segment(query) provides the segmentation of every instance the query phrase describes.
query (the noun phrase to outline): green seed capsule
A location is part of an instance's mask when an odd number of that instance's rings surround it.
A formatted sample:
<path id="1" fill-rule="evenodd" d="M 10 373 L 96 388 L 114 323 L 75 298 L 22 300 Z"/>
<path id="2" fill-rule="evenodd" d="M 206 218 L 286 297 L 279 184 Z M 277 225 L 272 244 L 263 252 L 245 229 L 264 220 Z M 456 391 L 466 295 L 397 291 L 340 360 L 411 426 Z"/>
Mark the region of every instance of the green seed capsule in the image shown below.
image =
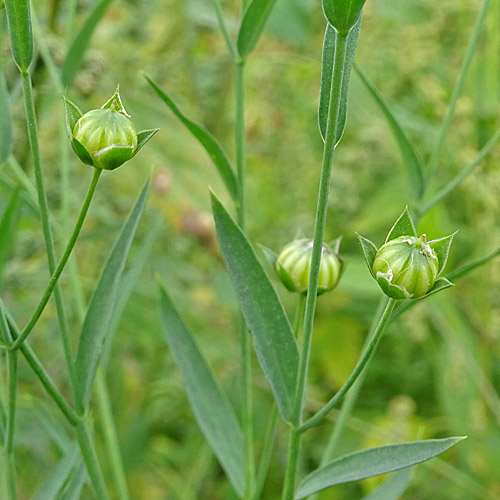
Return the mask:
<path id="1" fill-rule="evenodd" d="M 411 236 L 402 236 L 385 243 L 378 251 L 372 264 L 372 273 L 377 280 L 382 279 L 404 289 L 412 299 L 424 296 L 433 286 L 438 276 L 440 267 L 436 254 L 426 241 L 426 236 L 422 235 L 418 238 Z M 393 298 L 401 298 L 394 295 Z M 389 292 L 385 291 L 391 296 Z"/>
<path id="2" fill-rule="evenodd" d="M 121 112 L 112 108 L 91 110 L 82 116 L 77 122 L 73 130 L 73 137 L 83 145 L 92 158 L 95 167 L 108 170 L 113 170 L 132 158 L 137 147 L 137 133 L 134 125 L 130 119 Z"/>
<path id="3" fill-rule="evenodd" d="M 313 241 L 308 239 L 301 239 L 293 241 L 284 247 L 281 253 L 278 257 L 275 265 L 278 275 L 285 286 L 290 292 L 303 293 L 307 291 L 310 273 L 310 269 L 312 257 Z M 318 295 L 330 290 L 336 286 L 340 277 L 343 265 L 342 259 L 335 250 L 323 243 L 318 286 Z"/>

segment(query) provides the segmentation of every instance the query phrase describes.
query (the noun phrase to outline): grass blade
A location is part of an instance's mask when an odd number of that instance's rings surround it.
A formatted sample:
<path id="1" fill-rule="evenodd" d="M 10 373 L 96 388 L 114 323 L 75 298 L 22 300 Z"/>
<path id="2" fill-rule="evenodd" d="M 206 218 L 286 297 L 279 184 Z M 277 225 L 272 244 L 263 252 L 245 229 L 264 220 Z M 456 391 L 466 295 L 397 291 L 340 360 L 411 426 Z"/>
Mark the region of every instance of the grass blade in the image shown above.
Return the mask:
<path id="1" fill-rule="evenodd" d="M 464 439 L 462 436 L 443 439 L 435 439 L 423 441 L 378 447 L 360 451 L 341 457 L 314 471 L 301 481 L 295 499 L 299 500 L 326 488 L 334 485 L 363 479 L 405 468 L 427 460 L 440 454 Z"/>
<path id="2" fill-rule="evenodd" d="M 15 62 L 22 73 L 26 73 L 33 58 L 33 39 L 30 12 L 30 0 L 5 0 L 5 5 L 9 27 L 12 50 Z"/>
<path id="3" fill-rule="evenodd" d="M 392 132 L 397 142 L 407 173 L 410 190 L 410 194 L 417 200 L 423 196 L 425 189 L 425 177 L 423 164 L 415 146 L 407 134 L 398 121 L 385 100 L 361 68 L 356 64 L 354 68 L 360 79 L 383 113 Z"/>
<path id="4" fill-rule="evenodd" d="M 3 73 L 0 73 L 0 164 L 4 163 L 8 158 L 12 151 L 12 125 L 9 96 L 5 80 Z"/>
<path id="5" fill-rule="evenodd" d="M 258 359 L 271 388 L 281 414 L 285 420 L 289 420 L 292 415 L 299 356 L 297 345 L 291 326 L 278 296 L 247 238 L 230 216 L 216 196 L 212 192 L 212 205 L 220 248 L 247 324 L 255 339 L 255 347 Z"/>
<path id="6" fill-rule="evenodd" d="M 83 488 L 88 477 L 87 472 L 85 467 L 82 463 L 78 468 L 77 471 L 70 482 L 67 488 L 61 496 L 60 494 L 59 500 L 76 500 L 80 499 Z"/>
<path id="7" fill-rule="evenodd" d="M 1 286 L 4 268 L 9 256 L 13 245 L 15 232 L 16 232 L 16 225 L 20 196 L 20 188 L 18 187 L 14 192 L 12 197 L 4 212 L 0 222 L 0 286 Z"/>
<path id="8" fill-rule="evenodd" d="M 75 37 L 69 48 L 64 62 L 62 68 L 62 81 L 64 88 L 71 85 L 83 60 L 85 53 L 90 43 L 93 34 L 98 24 L 109 6 L 113 0 L 100 0 L 95 6 L 92 11 Z"/>
<path id="9" fill-rule="evenodd" d="M 201 353 L 196 343 L 193 335 L 177 311 L 164 287 L 160 285 L 160 309 L 163 326 L 171 352 L 182 375 L 189 400 L 197 421 L 205 437 L 209 443 L 239 496 L 242 497 L 245 489 L 245 466 L 243 433 L 232 407 L 217 382 Z"/>
<path id="10" fill-rule="evenodd" d="M 335 46 L 337 42 L 337 36 L 333 27 L 329 24 L 327 24 L 323 46 L 320 97 L 318 116 L 319 128 L 323 141 L 326 134 L 331 86 L 333 75 L 333 67 L 335 50 Z M 339 122 L 337 128 L 336 144 L 340 141 L 345 129 L 347 118 L 347 113 L 348 91 L 351 73 L 354 61 L 355 53 L 359 38 L 362 19 L 361 15 L 347 36 L 346 47 L 346 54 L 342 84 L 342 92 L 340 106 Z"/>
<path id="11" fill-rule="evenodd" d="M 237 44 L 238 52 L 241 58 L 244 59 L 251 53 L 258 41 L 262 33 L 268 18 L 277 0 L 252 0 L 244 14 L 238 35 Z"/>
<path id="12" fill-rule="evenodd" d="M 57 497 L 58 493 L 62 490 L 72 471 L 78 463 L 80 457 L 78 447 L 74 444 L 67 453 L 63 457 L 52 473 L 47 478 L 41 487 L 33 498 L 33 500 L 52 500 Z"/>
<path id="13" fill-rule="evenodd" d="M 427 176 L 429 178 L 433 175 L 436 169 L 439 156 L 443 146 L 447 132 L 451 124 L 456 105 L 464 87 L 466 76 L 470 67 L 474 55 L 479 43 L 489 7 L 490 0 L 484 0 L 476 21 L 466 52 L 463 62 L 458 75 L 446 113 L 445 117 L 441 126 L 438 137 L 430 158 L 428 167 Z"/>
<path id="14" fill-rule="evenodd" d="M 104 341 L 109 328 L 123 271 L 134 236 L 148 197 L 150 185 L 149 181 L 141 192 L 116 242 L 102 273 L 88 308 L 80 337 L 76 361 L 76 368 L 79 380 L 79 393 L 84 409 L 88 406 L 93 383 L 99 362 Z"/>
<path id="15" fill-rule="evenodd" d="M 221 178 L 233 200 L 238 200 L 238 189 L 235 175 L 227 155 L 219 143 L 214 136 L 197 124 L 185 116 L 170 97 L 158 87 L 156 83 L 147 76 L 145 77 L 158 95 L 177 117 L 196 138 L 204 148 L 211 158 L 217 169 Z"/>

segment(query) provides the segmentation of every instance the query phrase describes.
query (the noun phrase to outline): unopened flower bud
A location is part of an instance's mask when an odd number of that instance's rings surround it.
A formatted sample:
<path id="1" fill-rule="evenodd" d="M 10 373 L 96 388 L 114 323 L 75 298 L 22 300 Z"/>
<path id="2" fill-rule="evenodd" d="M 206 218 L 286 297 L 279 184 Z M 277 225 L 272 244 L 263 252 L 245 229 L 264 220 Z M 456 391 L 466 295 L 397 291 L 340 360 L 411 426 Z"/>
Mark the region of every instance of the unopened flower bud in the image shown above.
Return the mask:
<path id="1" fill-rule="evenodd" d="M 99 109 L 92 110 L 84 114 L 72 103 L 65 98 L 67 127 L 73 150 L 82 162 L 99 169 L 114 170 L 133 157 L 157 131 L 157 129 L 148 130 L 137 133 L 136 129 L 130 117 L 126 112 L 117 89 L 114 95 Z"/>
<path id="2" fill-rule="evenodd" d="M 299 293 L 307 292 L 309 280 L 313 245 L 313 241 L 308 239 L 299 239 L 293 241 L 284 247 L 281 253 L 278 257 L 275 265 L 278 275 L 285 286 L 289 291 Z M 318 288 L 318 295 L 323 293 L 332 289 L 337 285 L 342 271 L 343 261 L 335 249 L 326 244 L 323 244 L 320 265 Z"/>
<path id="3" fill-rule="evenodd" d="M 426 236 L 422 235 L 418 238 L 411 236 L 401 236 L 384 244 L 378 251 L 373 262 L 372 271 L 375 278 L 384 277 L 391 283 L 405 289 L 412 298 L 418 298 L 423 296 L 433 287 L 439 272 L 439 264 L 437 256 L 426 241 Z"/>

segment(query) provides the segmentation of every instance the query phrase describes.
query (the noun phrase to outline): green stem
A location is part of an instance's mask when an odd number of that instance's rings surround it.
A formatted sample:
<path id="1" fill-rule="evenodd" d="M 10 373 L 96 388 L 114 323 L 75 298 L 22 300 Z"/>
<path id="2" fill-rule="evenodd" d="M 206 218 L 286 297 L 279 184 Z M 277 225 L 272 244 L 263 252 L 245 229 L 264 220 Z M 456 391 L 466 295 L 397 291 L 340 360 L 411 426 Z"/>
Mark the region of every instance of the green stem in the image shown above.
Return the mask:
<path id="1" fill-rule="evenodd" d="M 98 402 L 100 422 L 103 432 L 105 444 L 109 454 L 111 463 L 111 469 L 114 481 L 117 487 L 119 500 L 129 500 L 130 498 L 126 481 L 126 477 L 120 452 L 119 444 L 113 418 L 112 411 L 104 375 L 100 369 L 96 377 L 97 398 Z"/>
<path id="2" fill-rule="evenodd" d="M 473 161 L 465 168 L 460 172 L 446 185 L 428 202 L 419 210 L 419 218 L 430 210 L 465 180 L 482 161 L 486 156 L 494 145 L 497 143 L 500 138 L 500 129 L 498 129 L 484 146 Z"/>
<path id="3" fill-rule="evenodd" d="M 444 119 L 440 129 L 438 137 L 430 158 L 427 171 L 427 178 L 430 179 L 436 170 L 438 159 L 446 137 L 447 132 L 451 124 L 457 101 L 462 92 L 468 70 L 472 62 L 473 57 L 480 40 L 482 29 L 485 21 L 489 6 L 491 0 L 484 0 L 472 33 L 461 68 L 460 69 Z"/>
<path id="4" fill-rule="evenodd" d="M 95 491 L 96 495 L 99 500 L 109 500 L 104 479 L 98 460 L 94 447 L 92 438 L 88 429 L 85 421 L 81 420 L 75 427 L 77 438 L 82 455 L 85 462 L 88 473 Z"/>
<path id="5" fill-rule="evenodd" d="M 338 392 L 330 400 L 324 407 L 308 420 L 300 427 L 299 432 L 302 433 L 319 424 L 327 415 L 343 398 L 362 373 L 366 366 L 370 361 L 374 353 L 384 331 L 388 323 L 393 310 L 398 300 L 390 298 L 388 302 L 374 332 L 373 336 L 353 371 L 347 380 Z"/>
<path id="6" fill-rule="evenodd" d="M 242 395 L 242 425 L 245 438 L 245 459 L 246 481 L 245 499 L 251 499 L 252 495 L 255 469 L 253 443 L 253 401 L 251 379 L 252 370 L 251 363 L 251 346 L 250 335 L 244 319 L 241 314 L 240 321 Z M 244 109 L 244 61 L 238 61 L 235 65 L 235 125 L 238 192 L 238 204 L 237 209 L 238 223 L 244 231 L 246 222 L 245 208 L 246 158 L 245 118 Z"/>
<path id="7" fill-rule="evenodd" d="M 71 254 L 81 230 L 97 185 L 99 179 L 102 172 L 100 169 L 94 169 L 93 176 L 86 196 L 76 223 L 72 234 L 66 246 L 64 253 L 52 274 L 44 293 L 38 305 L 21 334 L 11 347 L 16 351 L 31 332 L 42 314 L 51 296 L 53 291 L 57 284 L 60 276 Z"/>
<path id="8" fill-rule="evenodd" d="M 332 82 L 330 90 L 329 109 L 320 180 L 310 274 L 306 302 L 301 350 L 299 361 L 294 410 L 292 417 L 289 444 L 289 454 L 282 500 L 293 500 L 295 488 L 295 478 L 297 470 L 301 435 L 300 429 L 304 402 L 311 346 L 319 276 L 319 271 L 326 220 L 330 182 L 337 132 L 341 101 L 342 85 L 346 56 L 346 36 L 338 33 L 334 56 Z"/>

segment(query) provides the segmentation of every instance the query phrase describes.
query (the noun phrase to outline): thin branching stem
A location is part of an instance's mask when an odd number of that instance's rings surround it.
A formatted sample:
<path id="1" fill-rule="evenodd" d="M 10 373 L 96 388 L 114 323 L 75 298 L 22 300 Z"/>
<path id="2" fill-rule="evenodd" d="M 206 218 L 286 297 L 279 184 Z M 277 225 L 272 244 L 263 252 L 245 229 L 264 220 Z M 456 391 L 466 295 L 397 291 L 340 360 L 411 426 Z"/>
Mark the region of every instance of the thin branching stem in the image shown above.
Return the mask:
<path id="1" fill-rule="evenodd" d="M 393 310 L 398 300 L 390 298 L 388 302 L 374 332 L 373 336 L 353 371 L 339 391 L 332 397 L 324 407 L 308 420 L 300 427 L 299 432 L 302 433 L 319 424 L 328 414 L 343 398 L 361 374 L 372 358 L 388 323 Z"/>
<path id="2" fill-rule="evenodd" d="M 100 169 L 94 169 L 94 173 L 83 204 L 72 234 L 69 239 L 64 252 L 57 266 L 53 272 L 46 288 L 38 305 L 27 324 L 18 338 L 13 344 L 12 349 L 17 350 L 34 328 L 45 308 L 58 282 L 60 276 L 72 252 L 80 233 L 98 183 L 102 170 Z"/>

